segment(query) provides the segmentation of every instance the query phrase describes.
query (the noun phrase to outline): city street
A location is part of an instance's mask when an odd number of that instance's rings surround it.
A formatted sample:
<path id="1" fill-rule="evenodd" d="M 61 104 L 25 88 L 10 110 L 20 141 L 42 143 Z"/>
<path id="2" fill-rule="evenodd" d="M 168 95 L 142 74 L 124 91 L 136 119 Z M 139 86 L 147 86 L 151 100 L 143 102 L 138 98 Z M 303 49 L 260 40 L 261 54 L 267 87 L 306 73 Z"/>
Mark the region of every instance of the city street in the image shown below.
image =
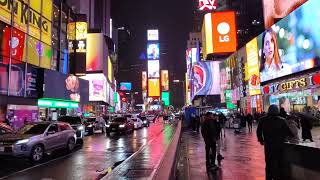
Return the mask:
<path id="1" fill-rule="evenodd" d="M 26 180 L 37 179 L 97 179 L 101 178 L 114 166 L 118 165 L 136 152 L 150 141 L 162 134 L 165 127 L 170 125 L 164 125 L 160 120 L 155 123 L 150 125 L 150 127 L 136 130 L 131 134 L 125 135 L 119 135 L 113 134 L 109 137 L 99 134 L 85 137 L 84 143 L 82 147 L 78 147 L 73 153 L 68 154 L 64 152 L 58 152 L 47 158 L 45 162 L 41 164 L 33 164 L 27 159 L 5 158 L 1 157 L 0 162 L 0 179 L 22 179 Z"/>

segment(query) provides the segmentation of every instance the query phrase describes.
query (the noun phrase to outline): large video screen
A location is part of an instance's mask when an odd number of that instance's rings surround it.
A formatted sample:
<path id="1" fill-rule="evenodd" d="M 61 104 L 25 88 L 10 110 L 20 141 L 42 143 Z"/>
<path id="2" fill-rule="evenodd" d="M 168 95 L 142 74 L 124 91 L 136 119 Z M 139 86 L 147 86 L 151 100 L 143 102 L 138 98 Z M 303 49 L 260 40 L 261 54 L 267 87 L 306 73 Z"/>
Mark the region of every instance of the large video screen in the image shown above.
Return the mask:
<path id="1" fill-rule="evenodd" d="M 169 91 L 169 74 L 168 70 L 161 70 L 161 87 L 162 91 Z"/>
<path id="2" fill-rule="evenodd" d="M 86 76 L 82 76 L 81 78 L 89 81 L 89 101 L 100 101 L 107 102 L 107 96 L 110 94 L 107 94 L 107 80 L 103 73 L 99 74 L 101 73 L 97 74 L 87 74 Z"/>
<path id="3" fill-rule="evenodd" d="M 265 27 L 268 28 L 270 27 L 277 22 L 277 20 L 281 19 L 288 15 L 288 14 L 294 10 L 302 4 L 306 2 L 308 0 L 263 0 L 264 15 Z"/>
<path id="4" fill-rule="evenodd" d="M 320 1 L 316 0 L 310 0 L 286 17 L 268 29 L 258 37 L 260 68 L 260 74 L 261 82 L 263 82 L 309 69 L 319 66 L 320 44 L 320 27 L 318 10 L 320 6 Z"/>
<path id="5" fill-rule="evenodd" d="M 158 79 L 148 79 L 148 96 L 151 97 L 159 97 L 160 95 L 160 80 Z"/>
<path id="6" fill-rule="evenodd" d="M 127 91 L 131 91 L 132 89 L 132 83 L 128 82 L 121 82 L 120 85 L 120 90 Z"/>
<path id="7" fill-rule="evenodd" d="M 212 61 L 210 62 L 204 62 L 198 63 L 194 65 L 194 72 L 193 83 L 194 95 L 220 95 L 220 87 L 219 62 L 216 62 Z"/>
<path id="8" fill-rule="evenodd" d="M 159 59 L 160 57 L 160 52 L 159 43 L 148 43 L 147 46 L 147 59 L 152 60 Z"/>
<path id="9" fill-rule="evenodd" d="M 160 70 L 159 60 L 149 60 L 148 63 L 148 78 L 158 78 L 160 77 L 159 68 Z"/>

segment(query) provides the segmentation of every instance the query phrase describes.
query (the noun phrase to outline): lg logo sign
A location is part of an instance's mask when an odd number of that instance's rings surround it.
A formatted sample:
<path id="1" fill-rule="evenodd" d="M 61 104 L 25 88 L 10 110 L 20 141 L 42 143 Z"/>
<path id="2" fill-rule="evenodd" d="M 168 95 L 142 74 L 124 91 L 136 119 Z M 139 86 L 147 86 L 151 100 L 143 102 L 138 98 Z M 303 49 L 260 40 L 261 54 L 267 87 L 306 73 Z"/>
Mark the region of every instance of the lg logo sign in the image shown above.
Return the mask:
<path id="1" fill-rule="evenodd" d="M 225 22 L 222 22 L 218 24 L 217 29 L 217 30 L 219 34 L 219 42 L 229 42 L 230 40 L 230 38 L 228 34 L 230 31 L 230 26 L 229 24 Z"/>

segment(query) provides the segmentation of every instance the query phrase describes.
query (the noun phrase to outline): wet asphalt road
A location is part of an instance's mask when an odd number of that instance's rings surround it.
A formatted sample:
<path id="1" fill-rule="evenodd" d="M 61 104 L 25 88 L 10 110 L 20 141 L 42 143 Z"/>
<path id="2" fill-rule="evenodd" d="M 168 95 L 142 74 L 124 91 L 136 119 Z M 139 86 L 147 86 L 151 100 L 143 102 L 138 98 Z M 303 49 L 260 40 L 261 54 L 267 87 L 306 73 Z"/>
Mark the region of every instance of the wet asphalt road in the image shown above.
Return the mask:
<path id="1" fill-rule="evenodd" d="M 34 164 L 25 159 L 11 158 L 6 158 L 0 157 L 0 179 L 34 180 L 47 179 L 67 179 L 69 180 L 74 179 L 78 180 L 85 179 L 98 179 L 104 176 L 107 170 L 107 169 L 120 163 L 137 151 L 150 141 L 160 135 L 166 125 L 161 122 L 158 122 L 150 124 L 150 127 L 136 130 L 132 133 L 127 135 L 117 135 L 112 133 L 110 137 L 100 134 L 85 137 L 83 146 L 76 149 L 73 153 L 67 154 L 66 152 L 62 151 L 57 152 L 52 155 L 47 157 L 45 162 L 41 164 Z"/>

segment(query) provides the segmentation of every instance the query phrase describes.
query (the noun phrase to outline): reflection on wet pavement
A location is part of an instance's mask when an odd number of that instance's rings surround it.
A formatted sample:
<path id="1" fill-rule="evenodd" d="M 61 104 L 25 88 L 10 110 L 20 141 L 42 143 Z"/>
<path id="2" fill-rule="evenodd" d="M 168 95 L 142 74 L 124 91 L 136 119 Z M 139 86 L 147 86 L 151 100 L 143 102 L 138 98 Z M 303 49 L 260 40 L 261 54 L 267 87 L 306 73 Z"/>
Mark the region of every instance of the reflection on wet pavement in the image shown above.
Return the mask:
<path id="1" fill-rule="evenodd" d="M 184 148 L 186 148 L 186 156 L 188 157 L 188 161 L 185 161 L 189 164 L 188 168 L 191 180 L 205 179 L 242 180 L 261 180 L 265 178 L 265 166 L 263 146 L 258 143 L 255 133 L 244 133 L 236 135 L 232 130 L 226 129 L 226 137 L 222 139 L 222 154 L 225 158 L 221 163 L 219 170 L 216 172 L 211 172 L 207 173 L 205 163 L 205 146 L 201 134 L 196 133 L 187 130 L 182 133 L 182 143 L 184 144 Z M 179 177 L 183 177 L 182 175 Z"/>

